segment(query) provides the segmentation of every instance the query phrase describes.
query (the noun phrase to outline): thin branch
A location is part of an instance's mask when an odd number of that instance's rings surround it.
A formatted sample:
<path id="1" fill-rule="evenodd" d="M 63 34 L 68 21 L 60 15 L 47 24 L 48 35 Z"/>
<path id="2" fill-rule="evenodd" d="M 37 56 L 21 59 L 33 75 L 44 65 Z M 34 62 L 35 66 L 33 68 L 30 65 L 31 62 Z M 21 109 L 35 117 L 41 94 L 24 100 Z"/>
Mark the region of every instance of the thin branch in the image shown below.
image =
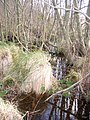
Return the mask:
<path id="1" fill-rule="evenodd" d="M 28 52 L 30 52 L 28 50 L 19 39 L 18 36 L 15 35 L 15 33 L 13 33 L 20 45 Z"/>
<path id="2" fill-rule="evenodd" d="M 54 96 L 59 95 L 57 94 L 61 94 L 67 91 L 71 91 L 69 90 L 75 87 L 81 82 L 85 79 L 90 76 L 90 74 L 89 72 L 86 76 L 74 84 L 67 88 L 57 92 L 53 94 L 44 101 L 47 101 Z"/>
<path id="3" fill-rule="evenodd" d="M 45 3 L 54 9 L 62 9 L 68 12 L 70 11 L 80 13 L 86 17 L 86 18 L 90 19 L 90 18 L 87 14 L 83 13 L 80 9 L 79 11 L 78 8 L 72 9 L 74 10 L 62 7 L 58 7 L 56 6 L 58 5 L 54 6 L 43 0 L 44 4 Z"/>
<path id="4" fill-rule="evenodd" d="M 81 7 L 80 10 L 86 8 L 88 8 L 88 6 L 83 6 L 85 7 Z"/>
<path id="5" fill-rule="evenodd" d="M 31 115 L 35 114 L 41 111 L 39 110 L 37 110 L 32 112 L 28 111 L 21 117 L 24 118 L 27 114 Z"/>

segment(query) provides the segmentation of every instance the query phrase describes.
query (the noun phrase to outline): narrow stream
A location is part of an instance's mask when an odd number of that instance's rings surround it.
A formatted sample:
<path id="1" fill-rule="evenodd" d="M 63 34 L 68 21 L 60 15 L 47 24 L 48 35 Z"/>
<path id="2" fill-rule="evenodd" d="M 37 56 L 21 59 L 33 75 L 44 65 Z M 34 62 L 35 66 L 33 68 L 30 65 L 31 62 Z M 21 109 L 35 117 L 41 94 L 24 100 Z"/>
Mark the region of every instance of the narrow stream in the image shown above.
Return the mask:
<path id="1" fill-rule="evenodd" d="M 66 75 L 66 64 L 67 60 L 66 62 L 65 58 L 62 57 L 56 58 L 55 64 L 56 63 L 53 67 L 53 73 L 54 77 L 58 80 L 62 80 L 60 79 L 64 78 L 62 77 Z"/>
<path id="2" fill-rule="evenodd" d="M 36 116 L 37 117 L 33 119 L 37 120 L 66 120 L 66 113 L 64 112 L 60 113 L 60 109 L 55 107 L 54 109 L 52 103 L 54 104 L 54 99 L 53 97 L 50 101 L 50 102 L 47 107 L 47 108 L 42 115 Z M 62 57 L 63 58 L 59 57 L 57 58 L 53 58 L 55 62 L 55 64 L 53 66 L 53 73 L 54 77 L 58 80 L 61 80 L 66 74 L 66 63 L 67 61 Z M 62 96 L 58 96 L 58 101 L 56 102 L 57 106 L 63 106 L 62 103 L 62 101 L 65 100 L 65 104 L 64 102 L 65 106 L 64 110 L 65 109 L 69 108 L 70 103 L 70 99 L 69 98 L 65 99 L 66 98 L 62 99 L 64 98 Z M 75 100 L 73 104 L 73 105 L 76 107 L 72 109 L 75 109 L 77 110 L 77 100 Z M 75 120 L 73 116 L 71 114 L 70 120 Z M 62 114 L 62 118 L 60 119 L 61 115 L 59 114 Z"/>
<path id="3" fill-rule="evenodd" d="M 74 95 L 66 98 L 64 96 L 60 95 L 56 96 L 56 99 L 55 97 L 50 100 L 47 107 L 44 112 L 40 115 L 36 115 L 33 120 L 85 120 L 83 119 L 82 118 L 83 109 L 85 106 L 86 102 L 80 94 L 80 93 L 77 92 L 77 90 L 75 90 Z M 59 57 L 58 58 L 54 58 L 55 64 L 53 66 L 53 74 L 56 78 L 58 80 L 62 80 L 65 75 L 66 75 L 66 71 L 67 67 L 66 65 L 67 61 L 63 58 Z"/>

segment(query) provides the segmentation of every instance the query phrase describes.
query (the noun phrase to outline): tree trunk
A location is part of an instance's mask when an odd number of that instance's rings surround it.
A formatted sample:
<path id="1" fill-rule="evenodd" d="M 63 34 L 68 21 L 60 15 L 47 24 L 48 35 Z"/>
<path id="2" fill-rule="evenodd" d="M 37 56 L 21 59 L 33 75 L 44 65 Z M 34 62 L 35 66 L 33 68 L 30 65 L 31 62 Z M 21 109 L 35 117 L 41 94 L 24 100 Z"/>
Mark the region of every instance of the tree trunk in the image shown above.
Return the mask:
<path id="1" fill-rule="evenodd" d="M 85 40 L 87 48 L 90 49 L 90 19 L 86 17 L 86 23 L 85 36 Z M 87 14 L 89 18 L 90 16 L 90 0 L 89 1 L 87 10 Z"/>

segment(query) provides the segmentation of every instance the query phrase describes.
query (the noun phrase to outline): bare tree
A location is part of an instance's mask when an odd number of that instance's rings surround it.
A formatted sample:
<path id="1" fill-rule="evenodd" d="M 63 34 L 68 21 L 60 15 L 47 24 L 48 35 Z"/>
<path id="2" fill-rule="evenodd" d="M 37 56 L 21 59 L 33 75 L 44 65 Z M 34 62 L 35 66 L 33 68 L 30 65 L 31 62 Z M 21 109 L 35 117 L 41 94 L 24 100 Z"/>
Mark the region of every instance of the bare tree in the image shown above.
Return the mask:
<path id="1" fill-rule="evenodd" d="M 90 48 L 90 19 L 86 18 L 86 30 L 85 28 L 86 31 L 85 36 L 86 46 Z M 90 0 L 89 0 L 88 5 L 87 14 L 90 18 Z"/>

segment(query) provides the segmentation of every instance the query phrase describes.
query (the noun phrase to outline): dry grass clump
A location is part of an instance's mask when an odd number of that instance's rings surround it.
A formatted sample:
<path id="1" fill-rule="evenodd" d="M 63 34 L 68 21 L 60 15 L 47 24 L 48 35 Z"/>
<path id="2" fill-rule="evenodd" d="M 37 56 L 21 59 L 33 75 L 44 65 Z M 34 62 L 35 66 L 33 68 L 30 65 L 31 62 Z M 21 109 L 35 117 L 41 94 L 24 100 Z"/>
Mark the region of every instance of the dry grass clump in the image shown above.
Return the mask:
<path id="1" fill-rule="evenodd" d="M 0 120 L 22 120 L 22 118 L 20 114 L 16 108 L 14 108 L 14 106 L 8 102 L 5 103 L 3 99 L 1 97 L 0 99 Z"/>
<path id="2" fill-rule="evenodd" d="M 28 74 L 27 75 L 26 79 L 25 80 L 22 84 L 21 87 L 21 91 L 28 93 L 32 91 L 36 92 L 36 94 L 39 94 L 45 92 L 51 88 L 56 84 L 56 81 L 52 74 L 52 70 L 51 65 L 50 65 L 48 56 L 43 52 L 39 51 L 31 53 L 31 55 L 26 65 L 26 68 L 30 70 Z"/>
<path id="3" fill-rule="evenodd" d="M 28 93 L 32 91 L 37 93 L 36 94 L 42 93 L 45 92 L 51 88 L 55 85 L 57 84 L 55 79 L 53 75 L 52 74 L 52 70 L 50 62 L 49 64 L 49 59 L 50 59 L 48 55 L 47 55 L 42 51 L 36 51 L 28 53 L 27 52 L 23 52 L 23 51 L 11 48 L 10 47 L 13 59 L 13 62 L 11 67 L 8 73 L 9 76 L 14 79 L 17 80 L 18 85 L 20 86 L 20 90 L 23 92 Z M 12 51 L 16 51 L 16 53 L 14 52 Z"/>
<path id="4" fill-rule="evenodd" d="M 10 67 L 10 66 L 12 63 L 12 57 L 11 52 L 8 45 L 4 43 L 0 42 L 0 79 L 4 79 L 3 78 Z"/>

